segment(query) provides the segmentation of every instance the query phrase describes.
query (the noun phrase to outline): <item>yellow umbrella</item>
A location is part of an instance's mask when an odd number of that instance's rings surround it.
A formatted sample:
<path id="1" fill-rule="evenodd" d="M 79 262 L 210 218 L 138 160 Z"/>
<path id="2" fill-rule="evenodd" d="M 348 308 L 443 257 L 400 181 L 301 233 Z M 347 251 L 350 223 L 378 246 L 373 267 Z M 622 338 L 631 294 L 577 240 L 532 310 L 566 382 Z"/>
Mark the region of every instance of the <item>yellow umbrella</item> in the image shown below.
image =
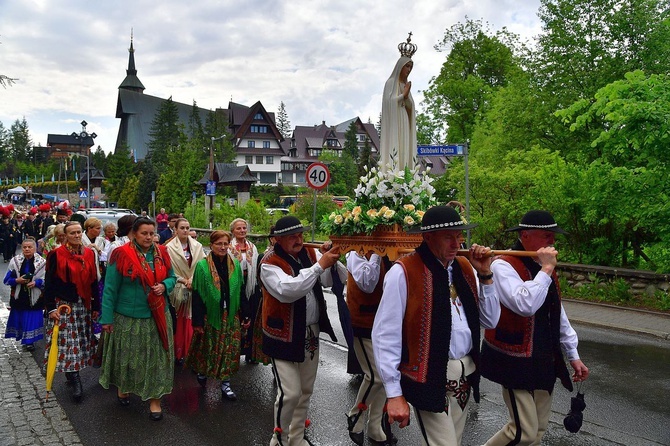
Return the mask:
<path id="1" fill-rule="evenodd" d="M 46 387 L 47 393 L 46 400 L 48 403 L 49 393 L 52 388 L 53 381 L 58 360 L 58 341 L 59 323 L 54 323 L 48 357 L 46 369 Z M 64 304 L 57 307 L 58 314 L 62 314 L 62 310 L 66 314 L 70 314 L 71 310 L 70 306 Z"/>

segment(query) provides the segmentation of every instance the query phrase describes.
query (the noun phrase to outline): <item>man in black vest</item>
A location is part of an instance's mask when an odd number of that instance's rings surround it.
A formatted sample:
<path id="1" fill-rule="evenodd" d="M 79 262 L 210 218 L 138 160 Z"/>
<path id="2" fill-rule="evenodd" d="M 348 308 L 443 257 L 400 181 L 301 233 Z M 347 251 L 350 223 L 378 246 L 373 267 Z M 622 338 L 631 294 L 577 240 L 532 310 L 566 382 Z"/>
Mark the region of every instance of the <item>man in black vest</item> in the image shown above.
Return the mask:
<path id="1" fill-rule="evenodd" d="M 263 334 L 263 353 L 270 356 L 277 385 L 277 396 L 274 407 L 274 432 L 269 446 L 303 446 L 310 444 L 304 437 L 305 424 L 319 361 L 319 333 L 323 331 L 336 341 L 327 313 L 322 286 L 332 286 L 331 266 L 337 264 L 340 279 L 346 282 L 346 268 L 338 261 L 340 253 L 337 246 L 318 255 L 314 248 L 303 247 L 303 232 L 310 230 L 295 217 L 285 216 L 278 220 L 274 228 L 275 244 L 273 250 L 267 253 L 262 260 L 260 276 L 263 284 L 262 324 Z"/>
<path id="2" fill-rule="evenodd" d="M 462 231 L 477 226 L 463 221 L 457 211 L 449 206 L 436 206 L 429 209 L 423 217 L 420 230 L 423 234 L 423 243 L 412 254 L 399 258 L 386 275 L 383 286 L 383 295 L 373 324 L 372 339 L 375 360 L 386 391 L 389 422 L 398 421 L 401 428 L 408 426 L 410 415 L 408 403 L 412 405 L 420 427 L 423 445 L 438 446 L 460 446 L 471 394 L 475 401 L 479 400 L 479 361 L 480 327 L 488 328 L 495 327 L 500 314 L 500 305 L 493 286 L 494 277 L 490 269 L 490 248 L 472 244 L 467 258 L 458 255 Z"/>
<path id="3" fill-rule="evenodd" d="M 577 350 L 578 339 L 568 320 L 561 303 L 555 270 L 558 252 L 553 246 L 556 233 L 565 234 L 549 212 L 536 210 L 526 213 L 518 226 L 506 230 L 519 232 L 519 239 L 511 249 L 538 252 L 536 257 L 521 257 L 503 256 L 492 263 L 491 268 L 496 278 L 495 286 L 502 308 L 500 320 L 496 329 L 486 330 L 482 351 L 482 376 L 502 385 L 503 398 L 508 408 L 510 420 L 502 429 L 487 441 L 486 446 L 521 445 L 539 445 L 546 430 L 551 408 L 551 395 L 557 377 L 567 389 L 572 391 L 572 384 L 561 351 L 561 347 L 574 370 L 573 381 L 584 381 L 589 375 L 588 369 L 579 358 Z"/>

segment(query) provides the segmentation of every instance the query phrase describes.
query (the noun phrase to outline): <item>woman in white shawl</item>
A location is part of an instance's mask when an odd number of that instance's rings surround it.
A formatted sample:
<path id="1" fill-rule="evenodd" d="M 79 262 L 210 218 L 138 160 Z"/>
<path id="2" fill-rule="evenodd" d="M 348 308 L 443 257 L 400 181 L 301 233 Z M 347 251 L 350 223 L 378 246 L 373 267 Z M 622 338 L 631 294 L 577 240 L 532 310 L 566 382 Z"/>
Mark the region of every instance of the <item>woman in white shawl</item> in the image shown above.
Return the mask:
<path id="1" fill-rule="evenodd" d="M 414 66 L 410 55 L 402 55 L 397 61 L 392 73 L 385 85 L 383 93 L 382 104 L 380 151 L 380 168 L 385 172 L 389 165 L 396 170 L 401 170 L 407 167 L 413 168 L 413 158 L 416 151 L 416 130 L 415 105 L 410 91 L 411 85 L 408 76 Z M 391 162 L 391 157 L 395 158 L 394 163 Z"/>
<path id="2" fill-rule="evenodd" d="M 11 308 L 6 327 L 5 338 L 15 338 L 21 341 L 27 351 L 35 351 L 34 343 L 43 338 L 44 331 L 42 290 L 44 286 L 46 260 L 36 253 L 36 243 L 33 237 L 27 237 L 22 244 L 22 253 L 17 255 L 10 260 L 3 283 L 11 287 L 9 304 Z"/>
<path id="3" fill-rule="evenodd" d="M 179 218 L 175 224 L 176 235 L 168 241 L 166 245 L 173 269 L 178 280 L 170 296 L 170 301 L 176 312 L 176 321 L 174 338 L 175 356 L 176 361 L 181 364 L 188 354 L 188 350 L 193 336 L 193 329 L 191 324 L 192 312 L 192 301 L 191 297 L 192 281 L 196 264 L 205 257 L 202 244 L 189 236 L 190 225 L 187 219 Z"/>
<path id="4" fill-rule="evenodd" d="M 242 289 L 242 297 L 247 299 L 248 305 L 241 308 L 248 308 L 248 313 L 243 315 L 243 325 L 249 321 L 253 328 L 260 301 L 260 290 L 258 286 L 258 277 L 257 273 L 259 253 L 254 244 L 247 239 L 248 225 L 247 221 L 241 218 L 237 218 L 230 223 L 230 230 L 233 235 L 233 239 L 230 245 L 229 251 L 240 263 L 244 278 Z M 245 361 L 248 363 L 255 363 L 257 359 L 253 357 L 253 330 L 251 329 L 243 335 L 241 353 L 245 355 Z"/>

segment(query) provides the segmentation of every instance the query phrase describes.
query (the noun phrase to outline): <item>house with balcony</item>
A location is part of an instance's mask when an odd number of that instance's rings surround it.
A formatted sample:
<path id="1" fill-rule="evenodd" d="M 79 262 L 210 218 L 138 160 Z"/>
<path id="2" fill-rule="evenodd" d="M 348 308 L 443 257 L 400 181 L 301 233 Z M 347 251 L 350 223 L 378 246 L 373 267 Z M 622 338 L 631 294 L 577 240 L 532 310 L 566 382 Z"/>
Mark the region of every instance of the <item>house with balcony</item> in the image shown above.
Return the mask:
<path id="1" fill-rule="evenodd" d="M 377 157 L 379 148 L 379 136 L 374 125 L 370 123 L 363 123 L 358 116 L 333 126 L 327 126 L 324 120 L 320 125 L 308 126 L 296 126 L 286 149 L 287 155 L 281 158 L 281 179 L 283 184 L 302 184 L 306 183 L 305 172 L 310 164 L 317 161 L 324 152 L 328 152 L 341 157 L 345 142 L 345 135 L 352 122 L 356 125 L 359 150 L 363 148 L 367 140 L 370 145 L 373 157 Z"/>
<path id="2" fill-rule="evenodd" d="M 239 166 L 247 166 L 252 174 L 258 178 L 259 184 L 270 185 L 277 185 L 281 180 L 281 160 L 285 153 L 283 145 L 284 140 L 275 123 L 275 114 L 267 111 L 259 101 L 250 107 L 229 101 L 228 109 L 229 129 L 236 154 L 234 162 Z"/>

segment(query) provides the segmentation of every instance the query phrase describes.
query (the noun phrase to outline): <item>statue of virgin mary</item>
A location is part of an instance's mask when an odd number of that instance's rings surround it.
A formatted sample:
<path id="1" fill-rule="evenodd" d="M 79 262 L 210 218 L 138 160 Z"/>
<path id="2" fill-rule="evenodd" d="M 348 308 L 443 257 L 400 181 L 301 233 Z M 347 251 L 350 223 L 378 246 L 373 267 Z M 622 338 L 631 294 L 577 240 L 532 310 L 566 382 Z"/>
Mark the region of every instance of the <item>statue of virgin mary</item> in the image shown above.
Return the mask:
<path id="1" fill-rule="evenodd" d="M 397 45 L 401 55 L 384 87 L 382 102 L 380 150 L 379 166 L 382 171 L 389 169 L 396 170 L 402 170 L 406 167 L 414 167 L 413 159 L 417 149 L 416 136 L 416 118 L 415 107 L 411 92 L 411 82 L 408 77 L 413 67 L 412 55 L 416 52 L 417 46 L 411 43 L 411 32 L 407 41 Z"/>

